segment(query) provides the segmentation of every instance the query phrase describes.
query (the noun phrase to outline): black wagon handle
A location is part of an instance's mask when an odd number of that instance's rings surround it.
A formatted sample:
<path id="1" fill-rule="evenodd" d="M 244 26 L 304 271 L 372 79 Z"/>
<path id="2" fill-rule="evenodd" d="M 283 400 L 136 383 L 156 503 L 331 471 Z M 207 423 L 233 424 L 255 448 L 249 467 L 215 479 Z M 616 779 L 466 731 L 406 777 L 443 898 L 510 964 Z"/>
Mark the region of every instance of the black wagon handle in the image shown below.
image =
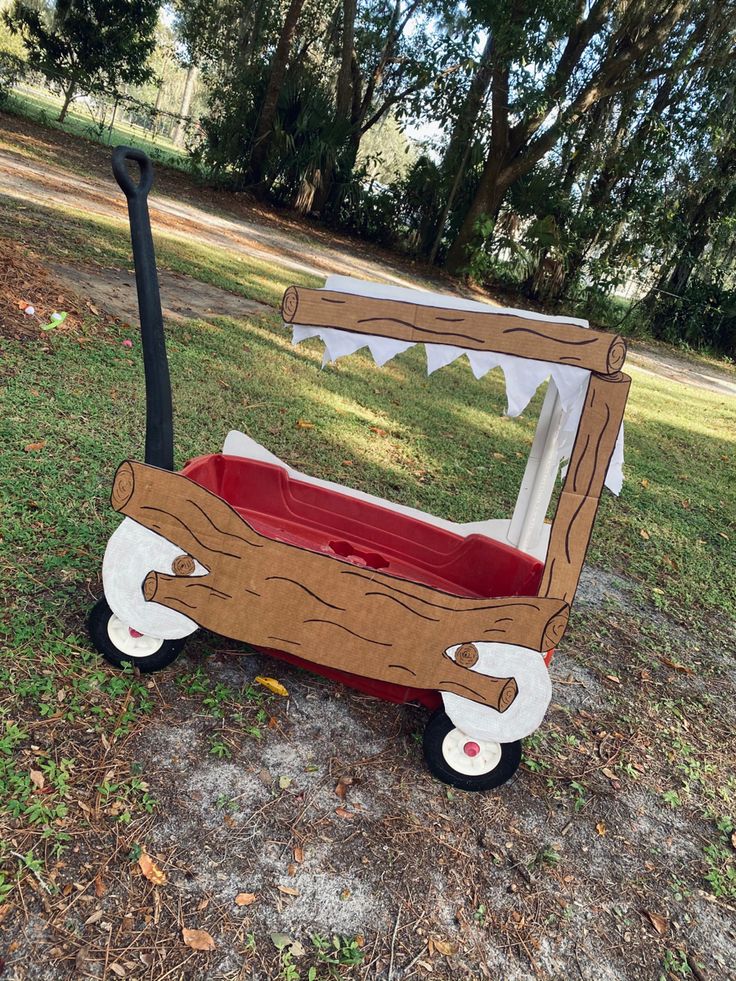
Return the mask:
<path id="1" fill-rule="evenodd" d="M 153 164 L 147 154 L 138 148 L 119 146 L 114 149 L 112 157 L 113 173 L 127 200 L 138 301 L 146 390 L 146 420 L 145 463 L 173 471 L 173 427 L 171 390 L 155 255 L 148 208 L 147 196 L 153 184 L 154 172 Z M 141 174 L 137 184 L 128 171 L 128 161 L 136 163 Z"/>
<path id="2" fill-rule="evenodd" d="M 146 198 L 153 184 L 154 174 L 153 164 L 148 156 L 144 151 L 137 148 L 119 146 L 114 149 L 112 157 L 112 166 L 115 179 L 129 201 L 137 196 Z M 140 171 L 140 179 L 138 184 L 134 183 L 127 166 L 127 160 L 138 164 Z"/>

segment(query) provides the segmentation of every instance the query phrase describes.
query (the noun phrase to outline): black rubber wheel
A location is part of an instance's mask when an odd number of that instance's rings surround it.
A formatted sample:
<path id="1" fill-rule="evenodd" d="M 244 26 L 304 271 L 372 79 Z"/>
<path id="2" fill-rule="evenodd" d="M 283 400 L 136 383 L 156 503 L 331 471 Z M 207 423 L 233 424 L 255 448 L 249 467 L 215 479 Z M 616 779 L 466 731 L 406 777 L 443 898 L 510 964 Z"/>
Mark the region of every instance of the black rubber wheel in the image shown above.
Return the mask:
<path id="1" fill-rule="evenodd" d="M 131 656 L 118 649 L 113 642 L 108 631 L 108 625 L 113 613 L 104 597 L 99 599 L 90 612 L 87 623 L 89 635 L 94 646 L 104 659 L 119 668 L 126 664 L 132 664 L 143 673 L 149 673 L 161 670 L 174 662 L 183 649 L 187 638 L 162 641 L 160 648 L 153 654 L 139 657 Z"/>
<path id="2" fill-rule="evenodd" d="M 446 759 L 443 749 L 446 737 L 456 728 L 444 710 L 440 708 L 432 714 L 425 727 L 423 739 L 423 748 L 425 760 L 430 771 L 441 781 L 459 789 L 467 791 L 483 791 L 496 788 L 510 780 L 518 768 L 521 760 L 521 740 L 500 745 L 501 755 L 496 765 L 489 771 L 471 775 L 460 772 Z"/>

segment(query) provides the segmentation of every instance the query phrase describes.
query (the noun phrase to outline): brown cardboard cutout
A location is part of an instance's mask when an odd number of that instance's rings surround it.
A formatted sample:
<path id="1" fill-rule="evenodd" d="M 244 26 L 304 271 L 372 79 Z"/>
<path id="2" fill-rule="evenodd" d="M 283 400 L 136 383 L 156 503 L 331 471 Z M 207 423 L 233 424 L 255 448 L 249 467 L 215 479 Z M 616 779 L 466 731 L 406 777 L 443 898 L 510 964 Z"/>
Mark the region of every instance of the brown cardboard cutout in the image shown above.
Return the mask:
<path id="1" fill-rule="evenodd" d="M 400 685 L 452 692 L 504 712 L 519 693 L 514 679 L 486 677 L 451 659 L 444 651 L 465 639 L 508 643 L 544 652 L 560 641 L 570 611 L 566 603 L 545 597 L 465 598 L 270 539 L 258 534 L 225 501 L 181 475 L 126 461 L 116 473 L 112 496 L 112 507 L 172 542 L 209 571 L 205 576 L 171 575 L 150 571 L 142 584 L 145 598 L 181 612 L 202 626 L 261 647 L 277 647 L 319 664 Z"/>
<path id="2" fill-rule="evenodd" d="M 630 388 L 631 377 L 620 373 L 612 376 L 591 375 L 576 437 L 553 523 L 539 595 L 560 598 L 571 604 L 575 595 L 586 554 L 608 466 L 616 444 Z"/>
<path id="3" fill-rule="evenodd" d="M 379 299 L 332 291 L 289 286 L 281 302 L 284 322 L 319 327 L 325 327 L 417 343 L 442 344 L 479 351 L 491 351 L 525 358 L 578 367 L 605 374 L 616 373 L 622 368 L 626 354 L 626 345 L 622 337 L 563 322 L 555 322 L 537 318 L 531 313 L 516 314 L 448 309 L 388 299 Z"/>

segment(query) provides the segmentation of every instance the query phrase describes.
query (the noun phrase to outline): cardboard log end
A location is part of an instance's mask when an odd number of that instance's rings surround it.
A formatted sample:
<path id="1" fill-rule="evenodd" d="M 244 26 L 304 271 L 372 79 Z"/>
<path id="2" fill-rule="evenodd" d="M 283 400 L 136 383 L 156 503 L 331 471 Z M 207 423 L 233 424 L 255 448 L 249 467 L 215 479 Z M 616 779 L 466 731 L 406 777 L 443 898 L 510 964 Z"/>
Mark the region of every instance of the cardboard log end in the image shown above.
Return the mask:
<path id="1" fill-rule="evenodd" d="M 626 359 L 627 349 L 627 345 L 624 339 L 620 335 L 616 335 L 608 352 L 607 362 L 608 374 L 617 374 L 622 368 Z"/>
<path id="2" fill-rule="evenodd" d="M 143 596 L 147 602 L 153 601 L 156 595 L 158 588 L 158 575 L 155 571 L 151 571 L 147 575 L 144 580 L 142 587 Z"/>
<path id="3" fill-rule="evenodd" d="M 283 296 L 281 307 L 281 313 L 284 321 L 288 323 L 293 323 L 296 317 L 299 305 L 299 294 L 297 288 L 293 285 L 288 287 Z"/>
<path id="4" fill-rule="evenodd" d="M 135 488 L 135 475 L 133 466 L 129 461 L 125 461 L 119 467 L 115 475 L 111 496 L 111 502 L 114 509 L 119 512 L 126 506 L 134 494 Z"/>
<path id="5" fill-rule="evenodd" d="M 498 703 L 498 711 L 501 713 L 505 712 L 512 704 L 515 700 L 519 691 L 517 683 L 514 678 L 510 678 L 504 686 L 500 693 Z"/>

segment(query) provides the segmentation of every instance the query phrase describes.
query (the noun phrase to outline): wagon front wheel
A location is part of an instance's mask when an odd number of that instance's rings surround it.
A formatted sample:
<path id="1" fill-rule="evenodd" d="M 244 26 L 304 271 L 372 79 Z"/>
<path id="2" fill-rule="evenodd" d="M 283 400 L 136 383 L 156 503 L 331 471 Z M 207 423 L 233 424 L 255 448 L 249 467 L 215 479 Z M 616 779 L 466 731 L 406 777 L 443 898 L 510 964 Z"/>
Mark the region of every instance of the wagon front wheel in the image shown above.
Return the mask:
<path id="1" fill-rule="evenodd" d="M 88 630 L 92 643 L 105 660 L 117 667 L 122 667 L 126 664 L 133 664 L 143 673 L 150 673 L 163 669 L 174 661 L 183 649 L 186 638 L 174 640 L 162 640 L 142 634 L 123 623 L 113 612 L 103 596 L 95 605 L 90 612 L 88 619 Z"/>
<path id="2" fill-rule="evenodd" d="M 499 787 L 510 779 L 518 769 L 521 759 L 521 740 L 503 744 L 495 742 L 472 739 L 454 725 L 444 710 L 440 708 L 434 712 L 428 721 L 424 731 L 423 748 L 426 763 L 431 772 L 440 780 L 459 789 L 470 791 L 484 791 Z"/>

